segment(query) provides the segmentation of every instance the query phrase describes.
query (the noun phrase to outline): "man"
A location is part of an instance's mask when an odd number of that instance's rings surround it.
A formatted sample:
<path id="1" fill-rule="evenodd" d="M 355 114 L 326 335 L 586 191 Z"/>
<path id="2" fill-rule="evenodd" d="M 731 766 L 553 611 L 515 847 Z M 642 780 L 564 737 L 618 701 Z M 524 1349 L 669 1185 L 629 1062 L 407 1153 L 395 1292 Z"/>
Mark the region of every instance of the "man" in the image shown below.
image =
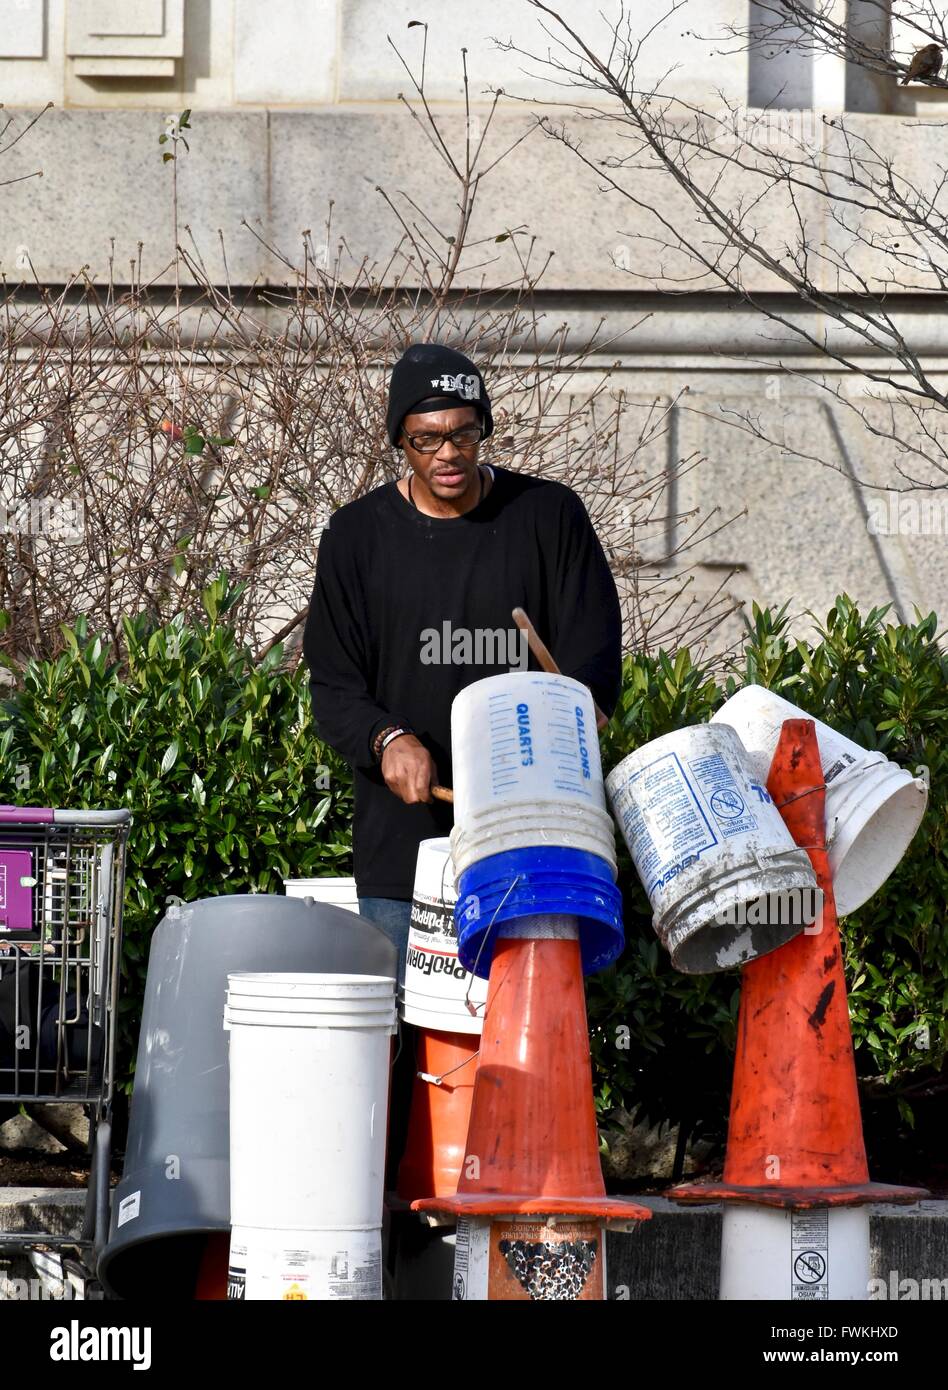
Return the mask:
<path id="1" fill-rule="evenodd" d="M 361 914 L 373 920 L 398 945 L 403 979 L 416 856 L 421 840 L 450 833 L 452 806 L 432 798 L 432 785 L 452 785 L 450 713 L 453 697 L 472 681 L 535 664 L 510 616 L 515 605 L 523 607 L 564 673 L 585 683 L 608 716 L 618 700 L 621 671 L 621 615 L 615 583 L 582 501 L 564 484 L 477 462 L 479 442 L 494 430 L 489 399 L 481 373 L 467 357 L 439 343 L 408 347 L 391 374 L 387 422 L 390 443 L 404 452 L 409 473 L 336 510 L 322 536 L 304 642 L 316 729 L 354 767 L 354 871 Z"/>

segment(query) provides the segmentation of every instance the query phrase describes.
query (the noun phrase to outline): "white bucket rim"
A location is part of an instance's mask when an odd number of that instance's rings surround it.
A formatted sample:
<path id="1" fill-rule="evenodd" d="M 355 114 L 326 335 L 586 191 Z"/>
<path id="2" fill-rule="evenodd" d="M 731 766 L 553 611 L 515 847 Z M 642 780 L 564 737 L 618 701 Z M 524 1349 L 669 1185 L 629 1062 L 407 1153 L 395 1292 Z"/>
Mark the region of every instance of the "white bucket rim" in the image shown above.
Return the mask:
<path id="1" fill-rule="evenodd" d="M 314 883 L 337 884 L 340 888 L 344 884 L 351 888 L 356 887 L 356 882 L 351 874 L 318 874 L 313 878 L 284 878 L 284 883 Z"/>
<path id="2" fill-rule="evenodd" d="M 592 697 L 588 687 L 580 681 L 559 672 L 529 671 L 531 670 L 506 672 L 483 678 L 466 686 L 453 698 L 452 707 L 462 701 L 466 703 L 483 697 L 481 688 L 489 683 L 498 684 L 502 682 L 509 685 L 519 681 L 529 681 L 533 684 L 551 686 L 555 684 L 564 684 L 582 693 L 586 700 L 591 703 Z"/>
<path id="3" fill-rule="evenodd" d="M 326 998 L 307 996 L 296 996 L 291 998 L 281 995 L 267 996 L 243 994 L 239 991 L 228 991 L 226 1001 L 227 1006 L 248 1011 L 263 1011 L 289 1013 L 298 1012 L 321 1012 L 334 1015 L 343 1014 L 353 1016 L 371 1013 L 387 1007 L 396 996 L 392 994 L 366 997 Z"/>
<path id="4" fill-rule="evenodd" d="M 564 823 L 564 817 L 546 820 L 541 817 L 531 817 L 528 825 L 525 816 L 518 816 L 515 824 L 496 823 L 460 826 L 456 828 L 457 839 L 477 843 L 500 837 L 519 836 L 533 834 L 535 838 L 541 829 L 548 835 L 570 836 L 574 840 L 578 839 L 597 844 L 611 842 L 615 828 L 611 817 L 606 816 L 604 821 L 595 826 Z"/>
<path id="5" fill-rule="evenodd" d="M 537 826 L 515 831 L 509 828 L 504 832 L 502 841 L 496 843 L 496 834 L 479 833 L 475 836 L 466 835 L 463 829 L 456 828 L 455 864 L 458 877 L 475 863 L 509 850 L 537 847 Z M 569 831 L 552 832 L 552 837 L 541 842 L 540 847 L 546 849 L 573 849 L 594 855 L 608 866 L 613 882 L 616 881 L 618 869 L 615 848 L 615 831 L 613 823 L 609 818 L 609 836 L 595 836 L 575 832 L 569 839 Z"/>
<path id="6" fill-rule="evenodd" d="M 483 1029 L 484 1014 L 471 1015 L 466 1008 L 442 1011 L 431 1006 L 436 1001 L 427 996 L 422 996 L 423 1002 L 419 1003 L 409 997 L 410 992 L 406 990 L 406 996 L 399 1010 L 400 1017 L 406 1022 L 414 1026 L 427 1028 L 446 1033 L 465 1033 L 473 1036 L 480 1035 Z"/>
<path id="7" fill-rule="evenodd" d="M 397 1010 L 393 999 L 391 1008 L 363 1014 L 324 1013 L 314 1010 L 285 1011 L 245 1010 L 230 1004 L 225 1006 L 223 1024 L 225 1032 L 239 1027 L 266 1028 L 294 1028 L 304 1031 L 323 1029 L 356 1032 L 395 1032 L 397 1027 Z"/>
<path id="8" fill-rule="evenodd" d="M 580 821 L 610 819 L 608 811 L 603 805 L 586 803 L 575 800 L 558 800 L 554 798 L 539 798 L 522 797 L 514 799 L 506 799 L 470 812 L 466 818 L 465 825 L 495 818 L 505 818 L 527 814 L 532 818 L 561 818 L 572 817 Z"/>
<path id="9" fill-rule="evenodd" d="M 850 817 L 853 812 L 863 813 L 866 821 L 877 813 L 892 796 L 910 783 L 917 783 L 918 779 L 909 771 L 893 761 L 883 757 L 882 761 L 875 761 L 849 769 L 843 775 L 826 786 L 826 796 L 833 799 L 835 817 L 838 821 L 844 816 Z M 844 830 L 852 824 L 852 820 L 848 820 Z"/>
<path id="10" fill-rule="evenodd" d="M 499 842 L 499 848 L 492 852 L 500 852 L 507 843 L 527 837 L 529 842 L 542 847 L 560 842 L 569 845 L 578 843 L 605 847 L 613 844 L 615 829 L 612 819 L 608 823 L 608 835 L 605 826 L 596 834 L 587 827 L 550 822 L 546 824 L 541 819 L 533 819 L 529 825 L 498 825 L 470 827 L 458 827 L 456 833 L 455 856 L 456 868 L 460 852 L 458 846 Z M 537 839 L 541 831 L 550 838 Z"/>
<path id="11" fill-rule="evenodd" d="M 907 852 L 924 819 L 928 804 L 928 789 L 905 769 L 901 769 L 905 778 L 890 778 L 877 784 L 868 802 L 860 805 L 862 813 L 857 823 L 855 816 L 843 821 L 837 820 L 828 846 L 838 917 L 844 917 L 857 910 L 877 892 L 895 871 Z M 885 847 L 881 853 L 877 846 L 866 847 L 865 836 L 871 825 L 888 812 L 891 802 L 897 799 L 902 803 L 900 818 L 889 817 L 886 824 Z M 909 791 L 917 791 L 916 800 L 909 802 Z"/>
<path id="12" fill-rule="evenodd" d="M 430 837 L 419 842 L 419 855 L 423 849 L 445 854 L 450 855 L 450 836 L 440 836 L 438 837 Z"/>
<path id="13" fill-rule="evenodd" d="M 798 849 L 799 858 L 784 864 L 773 864 L 770 869 L 779 880 L 773 887 L 761 886 L 759 876 L 748 877 L 747 866 L 719 878 L 715 878 L 700 891 L 694 891 L 672 902 L 664 913 L 655 915 L 656 924 L 661 924 L 660 933 L 663 940 L 678 928 L 677 923 L 699 911 L 703 903 L 710 905 L 724 892 L 734 906 L 748 908 L 750 904 L 767 898 L 770 894 L 799 889 L 812 889 L 817 886 L 817 879 L 805 851 Z"/>
<path id="14" fill-rule="evenodd" d="M 357 900 L 358 896 L 354 890 L 348 890 L 330 891 L 307 888 L 302 896 L 309 897 L 324 901 L 344 901 Z"/>
<path id="15" fill-rule="evenodd" d="M 355 997 L 362 995 L 368 997 L 374 992 L 384 994 L 389 986 L 394 990 L 395 976 L 322 972 L 248 972 L 230 972 L 227 977 L 229 989 L 252 995 L 274 995 L 286 990 L 288 997 L 347 997 L 345 993 L 335 995 L 336 990 L 347 991 Z M 315 991 L 311 996 L 305 993 L 309 990 Z"/>
<path id="16" fill-rule="evenodd" d="M 717 925 L 710 914 L 697 930 L 688 917 L 700 912 L 700 902 L 687 912 L 676 912 L 674 921 L 663 922 L 661 938 L 675 968 L 685 974 L 701 974 L 729 968 L 778 948 L 802 933 L 804 925 L 789 923 Z M 792 882 L 798 875 L 786 870 L 785 881 L 762 891 L 753 891 L 732 901 L 731 905 L 747 909 L 754 903 L 774 894 L 812 887 L 809 883 Z M 729 953 L 733 956 L 735 946 L 752 944 L 756 947 L 751 956 L 721 960 Z"/>
<path id="17" fill-rule="evenodd" d="M 929 792 L 910 770 L 877 749 L 867 749 L 818 716 L 799 707 L 782 695 L 754 683 L 737 691 L 711 718 L 718 727 L 734 727 L 727 720 L 738 720 L 754 743 L 751 760 L 765 758 L 771 744 L 775 744 L 774 723 L 780 718 L 802 717 L 814 721 L 822 757 L 827 757 L 826 740 L 851 752 L 857 761 L 826 784 L 827 845 L 838 914 L 841 918 L 857 910 L 885 884 L 908 850 L 924 818 Z M 919 794 L 914 798 L 908 789 L 914 784 Z"/>
<path id="18" fill-rule="evenodd" d="M 537 834 L 542 830 L 547 834 L 566 836 L 594 843 L 610 843 L 614 835 L 614 821 L 607 813 L 603 813 L 603 818 L 592 823 L 583 823 L 563 817 L 528 816 L 522 813 L 515 817 L 470 823 L 455 827 L 455 838 L 478 843 L 488 839 L 505 838 L 512 835 Z"/>

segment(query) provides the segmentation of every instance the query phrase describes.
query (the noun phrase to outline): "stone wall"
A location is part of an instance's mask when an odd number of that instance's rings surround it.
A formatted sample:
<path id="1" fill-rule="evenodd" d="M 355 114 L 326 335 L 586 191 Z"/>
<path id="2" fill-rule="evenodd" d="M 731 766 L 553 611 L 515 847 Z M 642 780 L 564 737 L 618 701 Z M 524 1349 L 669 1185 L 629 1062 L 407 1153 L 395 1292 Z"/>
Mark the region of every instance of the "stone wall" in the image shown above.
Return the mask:
<path id="1" fill-rule="evenodd" d="M 711 594 L 722 581 L 737 599 L 783 602 L 821 614 L 841 588 L 866 604 L 891 600 L 904 617 L 917 605 L 948 615 L 948 501 L 914 498 L 915 513 L 888 497 L 899 482 L 899 447 L 867 431 L 852 405 L 885 412 L 857 377 L 831 368 L 789 336 L 775 350 L 772 326 L 697 278 L 677 297 L 658 292 L 662 276 L 677 268 L 655 243 L 649 204 L 680 224 L 696 222 L 694 210 L 661 174 L 636 176 L 636 204 L 602 192 L 595 161 L 616 148 L 616 130 L 599 123 L 580 125 L 586 162 L 536 127 L 535 118 L 583 94 L 551 83 L 552 70 L 496 45 L 495 38 L 541 57 L 556 44 L 526 0 L 443 0 L 429 8 L 407 0 L 25 0 L 2 0 L 0 88 L 9 145 L 47 101 L 55 103 L 0 160 L 0 220 L 0 271 L 34 302 L 40 285 L 68 284 L 83 265 L 98 283 L 143 278 L 159 296 L 174 284 L 171 175 L 158 141 L 168 114 L 192 107 L 191 150 L 177 161 L 178 224 L 218 284 L 280 286 L 301 260 L 304 234 L 327 261 L 342 238 L 355 254 L 385 266 L 401 229 L 382 193 L 414 199 L 441 225 L 450 226 L 458 193 L 398 95 L 412 88 L 392 42 L 417 73 L 423 32 L 408 21 L 429 21 L 425 85 L 451 149 L 463 150 L 465 123 L 460 49 L 466 46 L 473 120 L 485 123 L 493 86 L 509 92 L 484 140 L 487 162 L 516 145 L 480 187 L 471 236 L 487 238 L 519 226 L 535 232 L 537 261 L 554 252 L 535 299 L 548 321 L 566 324 L 576 349 L 601 325 L 608 346 L 587 365 L 612 372 L 612 389 L 668 405 L 661 459 L 669 511 L 736 521 L 693 553 L 696 591 Z M 722 103 L 814 104 L 786 118 L 807 122 L 829 161 L 840 138 L 820 117 L 853 106 L 846 125 L 922 183 L 940 167 L 940 126 L 930 122 L 946 93 L 863 80 L 840 64 L 791 55 L 775 65 L 727 40 L 727 26 L 745 18 L 744 0 L 691 0 L 672 25 L 674 43 L 645 48 L 638 85 L 672 68 L 667 83 L 680 99 L 720 111 Z M 886 268 L 815 195 L 805 207 L 809 234 L 878 288 Z M 921 293 L 893 302 L 896 317 L 930 371 L 948 371 L 944 322 L 935 305 Z M 459 282 L 501 284 L 517 271 L 513 244 L 492 242 L 488 271 L 471 259 Z M 556 8 L 600 51 L 608 35 L 585 0 L 563 0 Z M 770 236 L 795 236 L 795 215 L 776 188 L 758 208 Z M 749 281 L 763 302 L 792 315 L 778 278 L 759 270 Z M 813 313 L 805 324 L 814 337 L 833 328 Z M 853 341 L 853 357 L 872 366 L 864 345 Z M 707 462 L 689 472 L 680 461 L 699 456 Z M 580 396 L 590 382 L 577 378 L 568 389 Z M 666 551 L 680 538 L 669 524 Z"/>

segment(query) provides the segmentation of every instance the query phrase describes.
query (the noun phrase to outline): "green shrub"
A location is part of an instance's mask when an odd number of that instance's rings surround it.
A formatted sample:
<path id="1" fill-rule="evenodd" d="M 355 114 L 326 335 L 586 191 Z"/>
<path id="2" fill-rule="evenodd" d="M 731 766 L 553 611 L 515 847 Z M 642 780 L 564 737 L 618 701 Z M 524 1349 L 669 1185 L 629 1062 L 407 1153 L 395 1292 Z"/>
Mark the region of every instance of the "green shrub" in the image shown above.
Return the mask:
<path id="1" fill-rule="evenodd" d="M 258 668 L 223 620 L 243 592 L 220 576 L 202 595 L 205 619 L 188 626 L 181 614 L 161 628 L 145 615 L 123 620 L 124 646 L 121 662 L 102 638 L 89 635 L 84 617 L 64 633 L 69 647 L 56 661 L 30 662 L 15 694 L 0 704 L 0 801 L 75 808 L 128 806 L 134 812 L 127 857 L 119 1075 L 128 1080 L 133 1065 L 150 937 L 173 894 L 185 901 L 223 893 L 283 893 L 283 878 L 351 873 L 351 777 L 347 765 L 314 735 L 304 671 L 280 672 L 281 647 L 277 645 Z"/>

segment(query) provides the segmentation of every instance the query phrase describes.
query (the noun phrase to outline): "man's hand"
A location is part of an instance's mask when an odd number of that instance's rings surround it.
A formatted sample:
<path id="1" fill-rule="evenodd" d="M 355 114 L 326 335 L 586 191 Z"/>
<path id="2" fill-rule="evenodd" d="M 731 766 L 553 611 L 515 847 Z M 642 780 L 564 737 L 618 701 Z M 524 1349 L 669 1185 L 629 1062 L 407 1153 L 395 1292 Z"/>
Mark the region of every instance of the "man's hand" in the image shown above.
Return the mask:
<path id="1" fill-rule="evenodd" d="M 432 802 L 431 785 L 437 782 L 437 771 L 430 753 L 415 735 L 405 734 L 392 740 L 384 750 L 381 763 L 382 774 L 389 789 L 406 803 Z"/>

